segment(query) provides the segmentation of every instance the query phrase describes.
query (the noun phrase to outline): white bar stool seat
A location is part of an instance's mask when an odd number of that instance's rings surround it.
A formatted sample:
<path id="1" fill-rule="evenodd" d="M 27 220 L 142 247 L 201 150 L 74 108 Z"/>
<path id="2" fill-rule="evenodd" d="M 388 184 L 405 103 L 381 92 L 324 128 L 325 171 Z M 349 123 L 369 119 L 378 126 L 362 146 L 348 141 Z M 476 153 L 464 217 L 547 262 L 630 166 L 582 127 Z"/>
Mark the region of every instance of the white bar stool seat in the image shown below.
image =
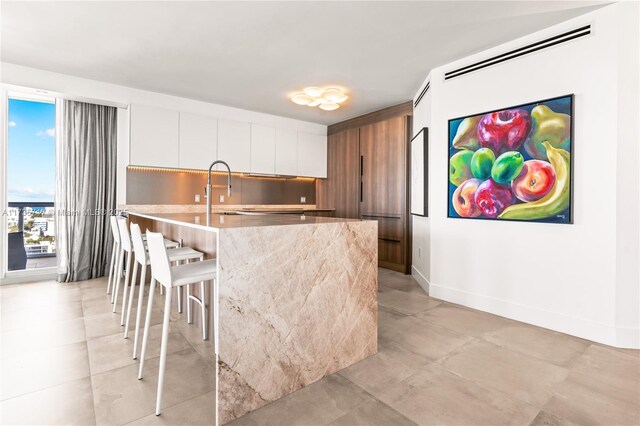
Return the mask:
<path id="1" fill-rule="evenodd" d="M 167 251 L 162 242 L 163 238 L 162 234 L 147 231 L 147 237 L 152 277 L 145 323 L 138 379 L 142 379 L 153 303 L 154 290 L 157 282 L 167 288 L 165 303 L 161 345 L 156 408 L 156 415 L 160 415 L 167 351 L 170 318 L 171 296 L 171 288 L 216 279 L 217 273 L 217 260 L 207 260 L 175 266 L 171 266 Z"/>
<path id="2" fill-rule="evenodd" d="M 138 307 L 137 309 L 134 334 L 134 342 L 133 359 L 137 359 L 137 351 L 142 308 L 144 293 L 144 288 L 146 281 L 146 267 L 150 265 L 150 261 L 146 244 L 138 224 L 132 223 L 130 227 L 135 261 L 134 265 L 132 282 L 136 281 L 138 268 L 140 265 L 141 271 L 139 285 Z M 167 251 L 170 263 L 204 259 L 204 254 L 191 248 L 185 247 L 181 247 L 171 249 Z M 129 299 L 125 324 L 124 338 L 128 338 L 128 333 L 135 287 L 132 283 Z M 191 317 L 190 300 L 188 300 L 187 311 L 187 322 L 191 323 Z M 189 287 L 188 288 L 187 298 L 191 298 Z M 206 339 L 206 330 L 203 326 L 203 334 Z M 206 309 L 203 305 L 202 310 Z"/>
<path id="3" fill-rule="evenodd" d="M 121 272 L 123 258 L 126 254 L 125 277 L 123 288 L 121 319 L 121 325 L 125 326 L 125 309 L 127 305 L 127 288 L 130 284 L 131 268 L 134 266 L 133 251 L 130 235 L 127 224 L 127 219 L 124 217 L 118 217 L 117 222 L 120 238 L 120 243 L 121 251 L 119 261 L 120 259 L 120 270 Z M 113 313 L 116 313 L 117 302 L 120 285 L 120 279 L 121 275 L 119 275 L 115 287 L 115 296 L 113 302 Z M 164 246 L 167 248 L 179 247 L 179 243 L 174 241 L 163 239 Z M 178 295 L 179 309 L 181 313 L 181 295 Z"/>

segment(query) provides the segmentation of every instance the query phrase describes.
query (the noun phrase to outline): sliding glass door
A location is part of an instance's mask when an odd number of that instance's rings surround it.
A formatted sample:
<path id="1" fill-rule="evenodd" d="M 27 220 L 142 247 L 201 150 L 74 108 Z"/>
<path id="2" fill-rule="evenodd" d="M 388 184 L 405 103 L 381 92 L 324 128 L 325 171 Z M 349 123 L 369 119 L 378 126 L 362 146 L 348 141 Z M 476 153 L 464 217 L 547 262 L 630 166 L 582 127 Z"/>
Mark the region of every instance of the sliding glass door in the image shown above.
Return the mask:
<path id="1" fill-rule="evenodd" d="M 5 196 L 4 216 L 7 236 L 4 263 L 6 272 L 17 275 L 21 271 L 40 270 L 44 272 L 56 267 L 55 201 L 56 127 L 56 107 L 54 99 L 36 99 L 9 96 L 7 100 L 7 132 Z"/>

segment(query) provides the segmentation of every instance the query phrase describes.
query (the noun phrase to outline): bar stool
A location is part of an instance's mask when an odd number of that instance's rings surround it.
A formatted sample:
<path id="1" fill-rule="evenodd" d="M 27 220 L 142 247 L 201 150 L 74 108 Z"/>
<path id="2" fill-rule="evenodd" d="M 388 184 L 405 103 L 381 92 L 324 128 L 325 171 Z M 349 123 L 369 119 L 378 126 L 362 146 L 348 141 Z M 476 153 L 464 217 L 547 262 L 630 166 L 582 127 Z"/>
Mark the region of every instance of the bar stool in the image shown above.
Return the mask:
<path id="1" fill-rule="evenodd" d="M 146 231 L 151 267 L 151 284 L 146 315 L 142 346 L 138 379 L 142 379 L 153 303 L 153 298 L 156 282 L 167 288 L 165 303 L 161 345 L 156 407 L 156 416 L 160 415 L 167 351 L 169 328 L 172 288 L 179 287 L 205 281 L 215 280 L 217 273 L 217 260 L 207 260 L 175 266 L 171 266 L 167 251 L 162 242 L 163 238 L 162 234 Z M 201 304 L 204 306 L 204 299 Z"/>
<path id="2" fill-rule="evenodd" d="M 119 255 L 119 251 L 120 239 L 116 216 L 110 216 L 110 226 L 113 236 L 114 241 L 112 250 L 108 281 L 107 294 L 110 294 L 112 287 L 112 282 L 115 278 L 117 268 L 116 268 L 118 261 Z"/>
<path id="3" fill-rule="evenodd" d="M 123 217 L 119 217 L 117 220 L 120 237 L 120 249 L 121 249 L 119 270 L 122 271 L 122 260 L 126 254 L 125 279 L 123 289 L 123 294 L 121 318 L 121 325 L 124 326 L 126 302 L 127 298 L 127 288 L 130 282 L 130 276 L 131 268 L 133 265 L 133 257 L 131 239 L 127 224 L 127 219 Z M 119 276 L 116 283 L 113 313 L 116 313 L 117 302 L 121 276 Z M 180 243 L 168 240 L 163 240 L 164 244 L 167 248 L 178 248 Z M 179 312 L 181 312 L 181 295 L 178 295 L 179 308 Z"/>
<path id="4" fill-rule="evenodd" d="M 133 301 L 135 287 L 134 283 L 137 277 L 137 270 L 139 265 L 141 269 L 141 274 L 139 284 L 138 306 L 136 315 L 134 339 L 133 359 L 137 359 L 137 347 L 139 335 L 139 327 L 143 302 L 144 290 L 146 274 L 146 269 L 150 264 L 147 248 L 143 239 L 139 224 L 132 223 L 130 227 L 134 254 L 134 266 L 130 293 L 125 325 L 124 338 L 128 338 L 128 332 Z M 191 248 L 184 247 L 167 250 L 167 254 L 171 263 L 184 261 L 188 262 L 192 260 L 204 260 L 204 254 Z M 187 322 L 192 323 L 191 317 L 190 300 L 193 296 L 190 295 L 189 286 L 187 288 Z M 205 306 L 202 306 L 202 311 L 203 321 L 205 318 Z M 203 295 L 204 293 L 204 282 L 201 282 L 201 289 Z M 203 326 L 203 332 L 204 338 L 206 341 L 206 330 Z"/>

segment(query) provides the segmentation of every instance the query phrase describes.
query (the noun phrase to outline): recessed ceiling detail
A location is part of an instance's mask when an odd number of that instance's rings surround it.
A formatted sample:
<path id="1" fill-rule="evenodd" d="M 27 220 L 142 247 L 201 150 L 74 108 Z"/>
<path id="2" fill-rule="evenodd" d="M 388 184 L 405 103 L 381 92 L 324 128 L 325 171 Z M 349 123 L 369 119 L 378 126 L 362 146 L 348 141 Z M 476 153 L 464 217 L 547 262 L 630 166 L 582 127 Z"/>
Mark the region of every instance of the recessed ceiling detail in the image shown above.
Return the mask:
<path id="1" fill-rule="evenodd" d="M 341 103 L 347 100 L 348 98 L 341 89 L 331 87 L 325 89 L 317 87 L 305 87 L 302 92 L 294 94 L 291 98 L 293 102 L 299 105 L 314 107 L 318 106 L 321 109 L 328 111 L 339 109 Z"/>

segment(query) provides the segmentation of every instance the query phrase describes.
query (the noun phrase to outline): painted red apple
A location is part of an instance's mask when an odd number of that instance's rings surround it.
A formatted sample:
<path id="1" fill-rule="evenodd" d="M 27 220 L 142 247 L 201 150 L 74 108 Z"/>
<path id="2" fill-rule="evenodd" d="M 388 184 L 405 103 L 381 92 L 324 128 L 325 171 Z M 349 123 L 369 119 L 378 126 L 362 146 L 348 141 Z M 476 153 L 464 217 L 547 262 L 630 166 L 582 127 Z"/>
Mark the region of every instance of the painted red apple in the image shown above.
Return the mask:
<path id="1" fill-rule="evenodd" d="M 493 151 L 496 157 L 507 151 L 517 151 L 525 141 L 528 136 L 531 129 L 531 118 L 528 112 L 522 109 L 508 109 L 487 114 L 483 116 L 478 125 L 477 131 L 478 135 L 478 139 L 482 147 L 489 148 Z"/>
<path id="2" fill-rule="evenodd" d="M 529 160 L 524 162 L 523 168 L 518 176 L 512 181 L 511 186 L 513 192 L 518 199 L 525 202 L 531 202 L 543 198 L 553 187 L 556 180 L 556 175 L 554 170 L 550 163 L 542 160 Z"/>
<path id="3" fill-rule="evenodd" d="M 492 218 L 496 217 L 507 207 L 515 203 L 515 198 L 509 185 L 505 185 L 499 184 L 492 179 L 488 179 L 481 183 L 475 193 L 474 199 L 476 205 L 485 216 Z"/>
<path id="4" fill-rule="evenodd" d="M 455 190 L 452 199 L 452 203 L 455 210 L 461 217 L 477 217 L 482 213 L 478 208 L 475 203 L 474 195 L 478 187 L 482 182 L 481 180 L 472 178 L 465 181 Z"/>

